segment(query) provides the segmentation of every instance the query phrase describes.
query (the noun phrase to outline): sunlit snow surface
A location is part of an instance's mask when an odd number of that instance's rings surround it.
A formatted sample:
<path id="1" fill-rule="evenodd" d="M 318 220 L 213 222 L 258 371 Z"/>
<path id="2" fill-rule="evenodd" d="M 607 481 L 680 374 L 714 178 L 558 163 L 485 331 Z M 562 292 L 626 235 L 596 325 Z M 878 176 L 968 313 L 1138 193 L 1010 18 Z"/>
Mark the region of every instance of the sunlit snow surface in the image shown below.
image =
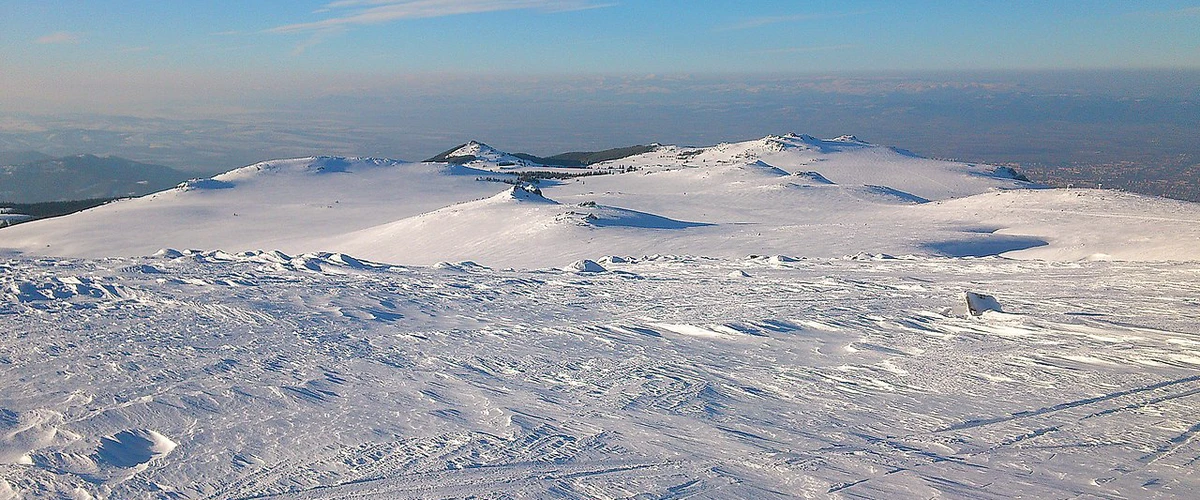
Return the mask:
<path id="1" fill-rule="evenodd" d="M 267 161 L 151 195 L 0 230 L 0 498 L 14 498 L 761 498 L 784 497 L 952 498 L 1194 497 L 1200 482 L 1200 205 L 1108 191 L 1040 189 L 997 167 L 926 159 L 848 137 L 826 140 L 792 135 L 700 148 L 666 146 L 571 173 L 605 173 L 521 187 L 503 153 L 473 142 L 470 165 L 329 156 Z M 967 311 L 967 291 L 976 295 L 980 316 Z"/>
<path id="2" fill-rule="evenodd" d="M 557 174 L 602 174 L 542 182 L 536 194 L 504 183 L 521 183 L 508 167 L 485 158 L 464 165 L 365 158 L 315 157 L 266 161 L 136 199 L 123 200 L 61 218 L 34 221 L 0 230 L 0 249 L 34 255 L 99 258 L 149 255 L 162 247 L 233 250 L 279 250 L 290 253 L 340 252 L 381 262 L 429 266 L 441 261 L 471 260 L 490 267 L 540 268 L 608 254 L 632 255 L 683 254 L 736 259 L 749 254 L 783 254 L 825 258 L 861 253 L 963 257 L 997 255 L 1027 259 L 1200 260 L 1200 204 L 1094 189 L 1042 189 L 1013 177 L 1011 168 L 926 159 L 893 148 L 867 144 L 850 137 L 822 140 L 807 136 L 789 135 L 697 148 L 659 145 L 649 152 L 593 165 L 586 169 L 557 169 Z M 485 146 L 474 142 L 469 149 L 478 154 Z"/>
<path id="3" fill-rule="evenodd" d="M 604 259 L 563 269 L 508 271 L 461 263 L 416 268 L 381 265 L 338 254 L 164 252 L 158 257 L 82 260 L 22 257 L 0 261 L 0 497 L 229 498 L 579 497 L 584 498 L 956 497 L 960 498 L 1189 497 L 1200 488 L 1200 263 L 1041 262 L 1000 259 L 770 258 L 722 259 L 679 257 Z M 973 316 L 965 311 L 964 291 L 994 294 L 1005 311 Z"/>

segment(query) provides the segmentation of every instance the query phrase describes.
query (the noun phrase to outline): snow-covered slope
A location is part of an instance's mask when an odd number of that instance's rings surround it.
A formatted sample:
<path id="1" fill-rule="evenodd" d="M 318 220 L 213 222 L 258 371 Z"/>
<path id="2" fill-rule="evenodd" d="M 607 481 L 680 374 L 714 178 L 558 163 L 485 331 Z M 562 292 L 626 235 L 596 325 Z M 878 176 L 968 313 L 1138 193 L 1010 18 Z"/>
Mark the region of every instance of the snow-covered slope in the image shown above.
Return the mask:
<path id="1" fill-rule="evenodd" d="M 783 136 L 770 136 L 757 140 L 698 148 L 663 146 L 651 152 L 597 165 L 612 167 L 628 166 L 646 169 L 691 167 L 700 168 L 762 162 L 791 173 L 817 172 L 834 183 L 845 185 L 881 185 L 928 199 L 941 199 L 971 195 L 996 189 L 1027 188 L 1031 184 L 1013 179 L 1005 175 L 994 175 L 992 166 L 924 159 L 898 149 L 869 144 L 849 135 L 830 140 L 817 139 L 807 135 L 788 134 Z"/>
<path id="2" fill-rule="evenodd" d="M 506 166 L 500 152 L 468 165 L 325 157 L 269 161 L 66 217 L 0 229 L 0 286 L 0 498 L 322 499 L 327 498 L 1191 498 L 1198 489 L 1200 376 L 1200 209 L 1194 204 L 1107 191 L 1038 189 L 1002 168 L 925 159 L 848 137 L 827 140 L 791 135 L 703 148 L 667 146 L 571 172 L 618 172 L 527 184 L 529 167 Z"/>
<path id="3" fill-rule="evenodd" d="M 0 246 L 51 255 L 94 256 L 147 255 L 163 247 L 245 250 L 272 249 L 301 253 L 312 249 L 306 244 L 314 239 L 356 230 L 441 208 L 445 205 L 492 195 L 505 185 L 475 180 L 480 176 L 501 177 L 507 176 L 456 165 L 404 163 L 393 160 L 321 157 L 268 161 L 234 170 L 208 179 L 189 181 L 174 189 L 139 198 L 117 202 L 66 217 L 25 224 L 0 235 Z"/>
<path id="4" fill-rule="evenodd" d="M 1200 260 L 1200 212 L 1198 204 L 1122 192 L 1089 189 L 1029 190 L 995 192 L 923 205 L 913 212 L 933 223 L 962 227 L 975 224 L 978 231 L 1003 240 L 1036 239 L 1046 244 L 1011 251 L 1003 255 L 1013 258 L 1051 260 Z"/>
<path id="5" fill-rule="evenodd" d="M 228 499 L 243 498 L 812 498 L 1190 498 L 1200 485 L 1195 407 L 1200 403 L 1200 319 L 1197 263 L 1030 262 L 999 259 L 650 259 L 621 263 L 611 258 L 570 270 L 499 271 L 465 263 L 416 268 L 380 265 L 337 254 L 167 252 L 160 257 L 99 260 L 17 259 L 0 264 L 0 498 Z M 963 291 L 994 293 L 1003 311 L 967 315 Z"/>
<path id="6" fill-rule="evenodd" d="M 1109 192 L 1039 189 L 1002 168 L 920 158 L 898 149 L 872 145 L 850 137 L 822 140 L 802 135 L 786 135 L 701 148 L 661 146 L 645 153 L 569 171 L 576 173 L 614 172 L 541 183 L 540 203 L 512 199 L 512 186 L 495 181 L 516 182 L 507 154 L 473 141 L 450 154 L 479 158 L 465 166 L 452 163 L 406 163 L 390 160 L 324 157 L 264 162 L 147 197 L 117 203 L 67 217 L 0 230 L 0 247 L 41 255 L 99 257 L 146 255 L 162 247 L 239 250 L 276 249 L 291 253 L 333 251 L 391 263 L 428 265 L 445 260 L 472 260 L 488 265 L 533 268 L 559 265 L 596 254 L 627 255 L 684 254 L 731 258 L 752 254 L 781 254 L 825 258 L 864 252 L 898 255 L 1007 256 L 1058 259 L 1187 260 L 1200 258 L 1200 208 L 1194 204 Z"/>

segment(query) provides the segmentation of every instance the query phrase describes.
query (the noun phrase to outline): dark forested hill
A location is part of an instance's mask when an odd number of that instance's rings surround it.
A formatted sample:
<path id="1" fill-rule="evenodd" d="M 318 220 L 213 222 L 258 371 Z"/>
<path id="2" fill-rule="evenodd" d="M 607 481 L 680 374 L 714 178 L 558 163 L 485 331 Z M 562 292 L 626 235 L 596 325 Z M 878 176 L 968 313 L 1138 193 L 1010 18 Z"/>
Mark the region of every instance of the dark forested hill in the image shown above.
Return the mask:
<path id="1" fill-rule="evenodd" d="M 171 187 L 187 179 L 189 175 L 165 166 L 142 163 L 118 157 L 104 157 L 92 155 L 80 155 L 57 158 L 40 158 L 34 153 L 21 153 L 0 155 L 0 160 L 26 160 L 20 163 L 0 161 L 0 201 L 19 203 L 139 196 Z"/>

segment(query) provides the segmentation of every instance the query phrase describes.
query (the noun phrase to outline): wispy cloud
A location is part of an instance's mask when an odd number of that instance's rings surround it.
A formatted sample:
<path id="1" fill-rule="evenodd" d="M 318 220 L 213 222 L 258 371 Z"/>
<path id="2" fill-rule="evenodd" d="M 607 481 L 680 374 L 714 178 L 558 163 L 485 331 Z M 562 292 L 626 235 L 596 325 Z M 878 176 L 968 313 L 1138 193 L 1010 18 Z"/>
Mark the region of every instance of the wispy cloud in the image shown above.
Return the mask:
<path id="1" fill-rule="evenodd" d="M 757 17 L 746 19 L 738 23 L 716 29 L 718 31 L 729 31 L 751 29 L 777 24 L 809 21 L 842 18 L 867 14 L 867 10 L 862 12 L 834 13 L 812 14 L 811 13 L 786 15 Z"/>
<path id="2" fill-rule="evenodd" d="M 292 55 L 294 56 L 298 56 L 303 54 L 311 48 L 324 42 L 329 36 L 335 32 L 335 29 L 330 29 L 328 30 L 319 30 L 312 33 L 305 41 L 301 42 L 293 48 Z"/>
<path id="3" fill-rule="evenodd" d="M 297 33 L 335 30 L 357 25 L 381 24 L 406 19 L 431 18 L 466 14 L 514 10 L 535 9 L 550 12 L 566 12 L 612 6 L 612 3 L 599 3 L 588 0 L 339 0 L 327 4 L 315 13 L 323 14 L 327 13 L 331 16 L 318 21 L 285 25 L 265 30 L 274 33 Z"/>
<path id="4" fill-rule="evenodd" d="M 75 44 L 79 42 L 80 38 L 78 34 L 65 31 L 59 31 L 42 36 L 36 39 L 34 43 L 41 44 Z"/>

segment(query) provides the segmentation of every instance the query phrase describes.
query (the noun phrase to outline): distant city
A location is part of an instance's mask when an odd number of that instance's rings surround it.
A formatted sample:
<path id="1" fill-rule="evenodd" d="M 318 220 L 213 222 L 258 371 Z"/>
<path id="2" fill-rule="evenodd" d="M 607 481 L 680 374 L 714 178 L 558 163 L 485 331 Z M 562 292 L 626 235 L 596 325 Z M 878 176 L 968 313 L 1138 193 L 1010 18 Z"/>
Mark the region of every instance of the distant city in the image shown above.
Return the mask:
<path id="1" fill-rule="evenodd" d="M 1165 159 L 1158 163 L 1148 164 L 1131 161 L 1097 164 L 1086 164 L 1062 166 L 1022 165 L 1020 170 L 1032 179 L 1057 187 L 1095 187 L 1107 189 L 1116 189 L 1200 203 L 1200 161 L 1192 156 L 1174 159 Z"/>

